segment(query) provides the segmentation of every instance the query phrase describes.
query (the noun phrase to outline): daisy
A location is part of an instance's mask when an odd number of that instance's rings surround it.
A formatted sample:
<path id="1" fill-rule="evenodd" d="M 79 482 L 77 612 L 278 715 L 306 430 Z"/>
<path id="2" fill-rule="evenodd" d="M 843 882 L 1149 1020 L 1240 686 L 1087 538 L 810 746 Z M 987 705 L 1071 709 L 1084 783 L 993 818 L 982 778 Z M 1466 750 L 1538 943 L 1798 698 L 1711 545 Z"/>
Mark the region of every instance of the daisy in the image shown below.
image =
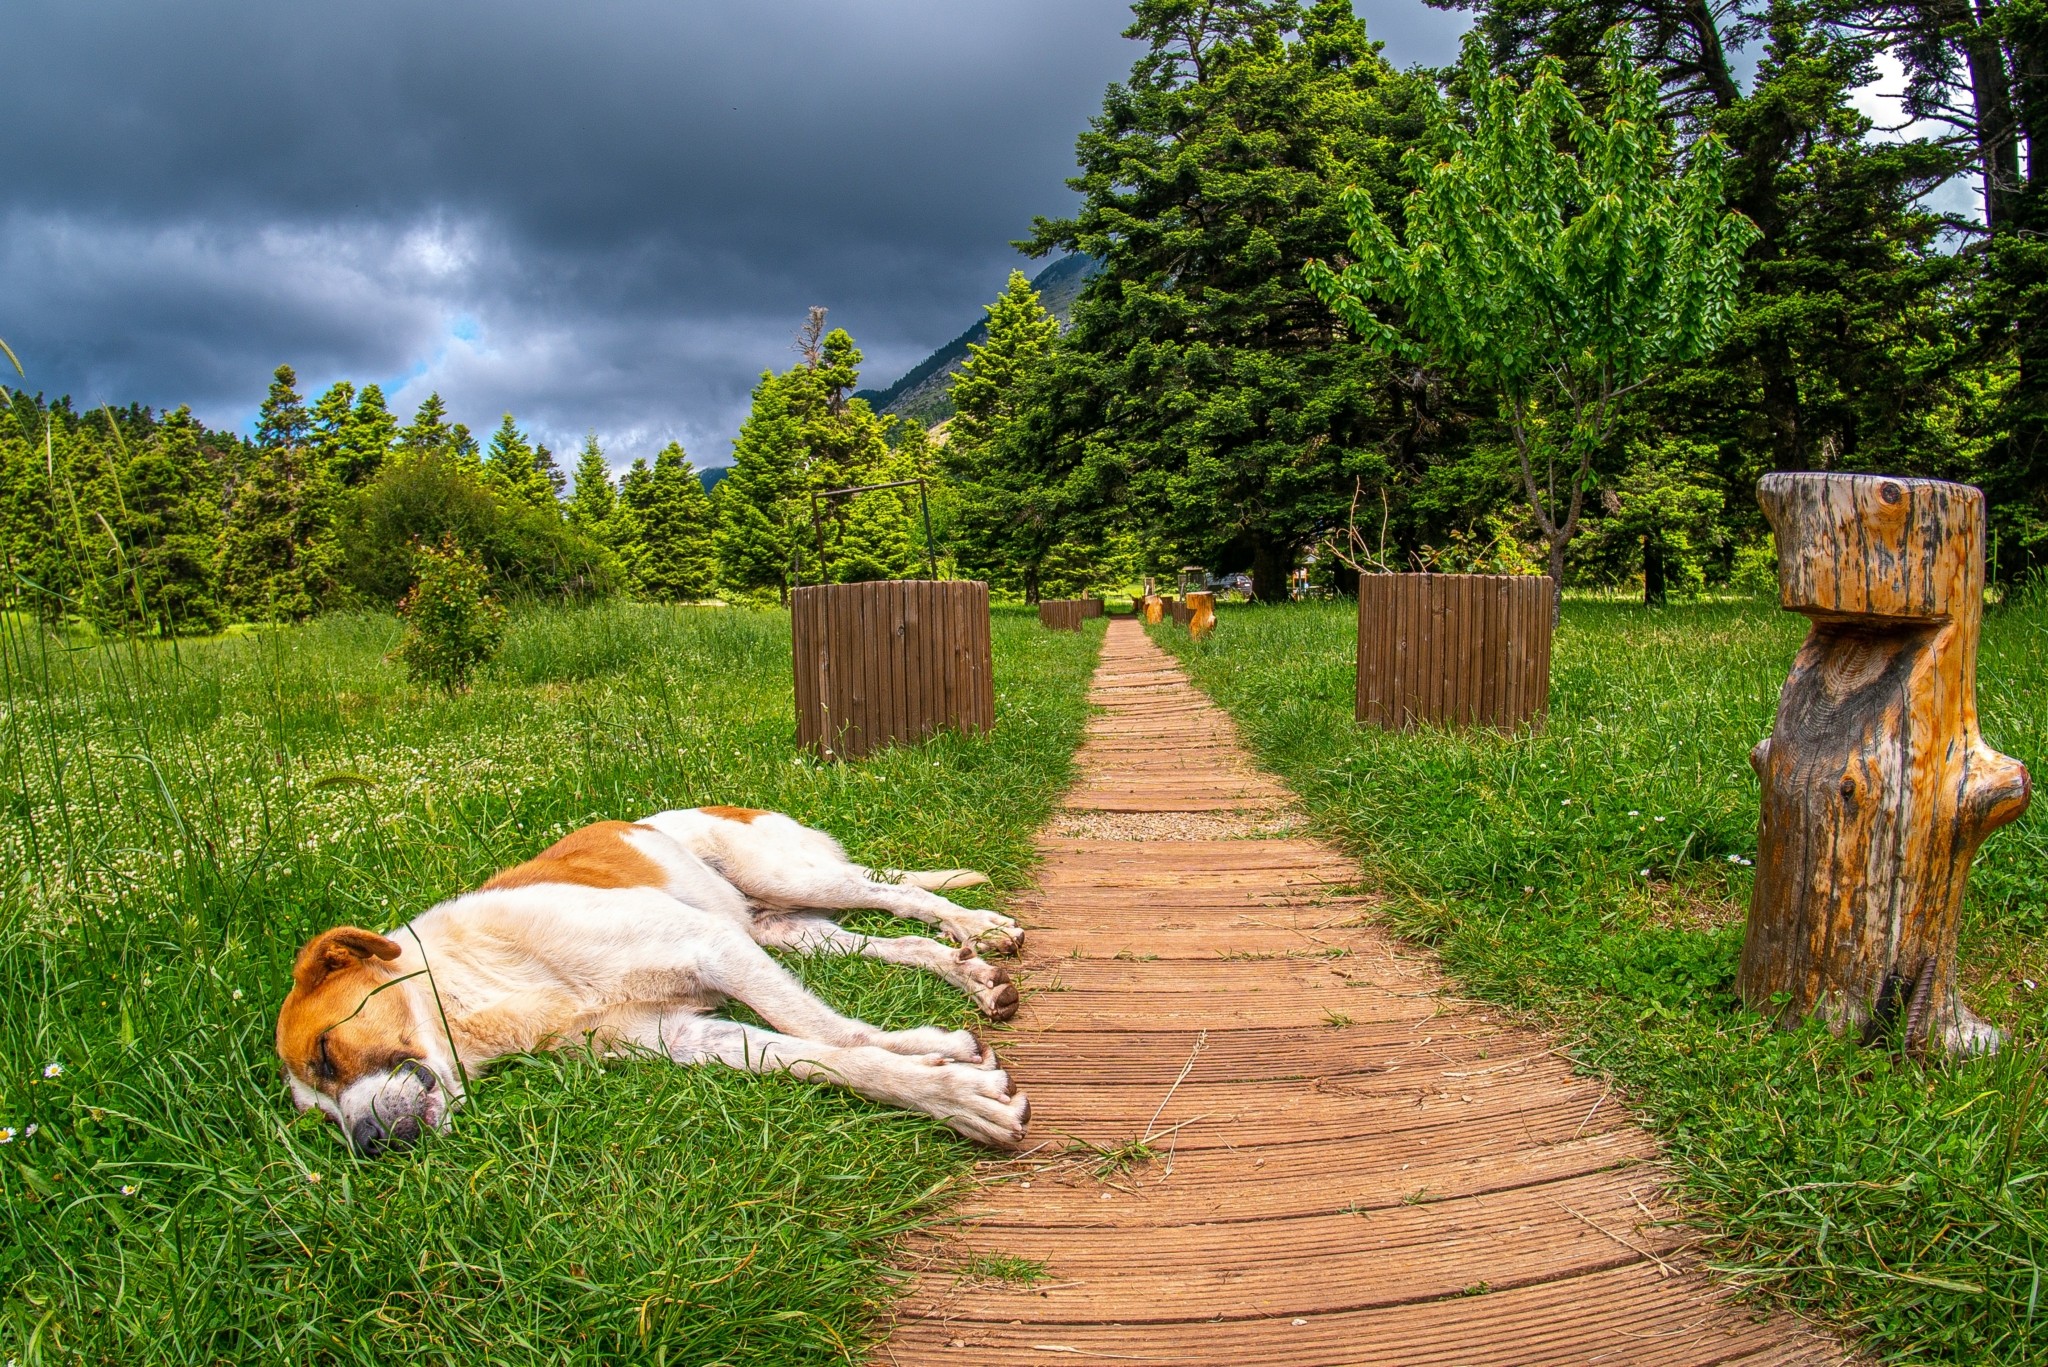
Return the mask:
<path id="1" fill-rule="evenodd" d="M 63 1064 L 53 1061 L 45 1066 L 41 1075 L 46 1079 L 53 1079 L 62 1075 L 64 1071 Z"/>

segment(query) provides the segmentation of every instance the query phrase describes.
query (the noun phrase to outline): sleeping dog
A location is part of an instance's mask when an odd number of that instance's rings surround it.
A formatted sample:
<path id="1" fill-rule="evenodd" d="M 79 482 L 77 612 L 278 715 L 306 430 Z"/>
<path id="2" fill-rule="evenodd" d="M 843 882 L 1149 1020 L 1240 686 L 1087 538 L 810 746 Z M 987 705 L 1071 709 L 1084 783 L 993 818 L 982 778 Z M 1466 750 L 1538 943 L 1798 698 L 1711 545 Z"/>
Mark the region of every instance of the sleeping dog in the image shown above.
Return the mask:
<path id="1" fill-rule="evenodd" d="M 730 807 L 705 807 L 586 827 L 469 893 L 439 904 L 388 936 L 344 925 L 321 934 L 301 950 L 277 1026 L 277 1046 L 297 1107 L 320 1109 L 361 1153 L 374 1154 L 446 1125 L 468 1075 L 506 1054 L 589 1043 L 608 1052 L 651 1051 L 683 1064 L 709 1061 L 836 1082 L 872 1099 L 932 1115 L 962 1136 L 997 1147 L 1022 1142 L 1030 1106 L 971 1033 L 930 1027 L 890 1032 L 835 1013 L 771 958 L 764 947 L 859 955 L 930 969 L 969 994 L 995 1020 L 1014 1015 L 1018 996 L 1005 971 L 982 960 L 979 950 L 1014 951 L 1023 933 L 1010 918 L 957 905 L 935 891 L 987 881 L 978 872 L 872 870 L 850 862 L 834 839 L 780 814 Z M 870 937 L 850 932 L 822 913 L 874 908 L 939 927 L 954 945 L 920 937 Z M 767 1031 L 711 1015 L 729 998 L 744 1002 L 775 1028 Z"/>

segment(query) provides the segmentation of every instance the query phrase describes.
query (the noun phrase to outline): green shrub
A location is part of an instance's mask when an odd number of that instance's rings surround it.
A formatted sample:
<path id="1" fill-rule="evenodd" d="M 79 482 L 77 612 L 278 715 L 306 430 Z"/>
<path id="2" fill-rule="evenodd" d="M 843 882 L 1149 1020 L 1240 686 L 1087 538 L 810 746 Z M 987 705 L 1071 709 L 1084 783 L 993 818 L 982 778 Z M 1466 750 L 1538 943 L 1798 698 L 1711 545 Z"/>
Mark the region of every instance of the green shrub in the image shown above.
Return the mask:
<path id="1" fill-rule="evenodd" d="M 477 667 L 491 658 L 503 642 L 506 628 L 506 611 L 487 590 L 489 574 L 481 559 L 464 549 L 452 535 L 445 535 L 438 546 L 416 545 L 417 578 L 398 608 L 407 630 L 393 653 L 415 682 L 434 684 L 453 694 L 465 688 Z"/>

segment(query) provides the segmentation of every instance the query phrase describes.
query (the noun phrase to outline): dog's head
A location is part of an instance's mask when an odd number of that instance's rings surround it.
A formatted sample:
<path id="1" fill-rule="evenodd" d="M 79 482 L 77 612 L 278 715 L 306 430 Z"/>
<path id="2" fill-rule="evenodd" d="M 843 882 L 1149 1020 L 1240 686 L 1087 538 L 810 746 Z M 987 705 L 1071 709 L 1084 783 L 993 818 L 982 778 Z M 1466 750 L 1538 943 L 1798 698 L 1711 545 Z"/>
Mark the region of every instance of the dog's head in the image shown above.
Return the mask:
<path id="1" fill-rule="evenodd" d="M 316 1107 L 340 1128 L 357 1151 L 370 1155 L 417 1140 L 426 1130 L 443 1128 L 461 1090 L 453 1056 L 431 1010 L 430 995 L 413 990 L 419 981 L 392 967 L 403 951 L 397 942 L 356 927 L 337 927 L 316 937 L 302 949 L 294 965 L 294 986 L 280 1009 L 275 1043 L 296 1105 L 302 1110 Z"/>

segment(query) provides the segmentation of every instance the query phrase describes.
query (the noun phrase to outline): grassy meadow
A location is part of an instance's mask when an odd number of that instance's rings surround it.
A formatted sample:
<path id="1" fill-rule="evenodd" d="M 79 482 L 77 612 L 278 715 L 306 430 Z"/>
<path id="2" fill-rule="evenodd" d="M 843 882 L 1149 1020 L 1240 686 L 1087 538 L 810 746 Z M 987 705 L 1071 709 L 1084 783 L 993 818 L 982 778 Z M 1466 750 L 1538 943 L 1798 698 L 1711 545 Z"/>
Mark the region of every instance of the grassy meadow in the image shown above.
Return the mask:
<path id="1" fill-rule="evenodd" d="M 1932 1067 L 1809 1031 L 1776 1034 L 1738 1007 L 1732 988 L 1755 850 L 1758 790 L 1745 756 L 1769 726 L 1805 621 L 1763 603 L 1709 602 L 1657 610 L 1617 601 L 1567 601 L 1555 645 L 1551 721 L 1538 735 L 1384 734 L 1352 725 L 1355 609 L 1350 603 L 1225 610 L 1213 638 L 1197 644 L 1171 628 L 1156 632 L 1239 722 L 1248 741 L 1302 793 L 1320 829 L 1355 850 L 1401 931 L 1435 948 L 1471 994 L 1528 1011 L 1563 1035 L 1582 1066 L 1605 1075 L 1664 1139 L 1683 1184 L 1679 1196 L 1716 1231 L 1705 1255 L 1758 1289 L 1855 1334 L 1883 1360 L 1993 1364 L 2048 1363 L 2048 1054 L 2048 803 L 1991 837 L 1974 868 L 1961 951 L 1970 1002 L 2017 1038 L 1998 1059 Z M 1978 684 L 1989 742 L 2048 776 L 2048 597 L 2037 593 L 1988 615 Z"/>
<path id="2" fill-rule="evenodd" d="M 1001 890 L 1027 881 L 1031 837 L 1067 778 L 1100 626 L 1080 636 L 1040 631 L 1029 614 L 998 609 L 994 636 L 998 728 L 985 740 L 947 736 L 855 765 L 818 766 L 795 752 L 786 614 L 614 604 L 527 612 L 471 694 L 450 698 L 412 687 L 388 659 L 397 622 L 367 615 L 193 643 L 77 645 L 16 618 L 0 619 L 0 1293 L 0 1363 L 391 1362 L 786 1364 L 855 1361 L 863 1333 L 892 1294 L 888 1245 L 976 1155 L 934 1122 L 786 1079 L 558 1054 L 514 1061 L 481 1083 L 451 1133 L 382 1161 L 354 1159 L 331 1127 L 292 1114 L 271 1047 L 274 1014 L 302 940 L 337 922 L 387 928 L 588 821 L 711 802 L 772 807 L 829 830 L 871 864 L 983 867 Z M 834 1005 L 889 1027 L 970 1023 L 971 1006 L 935 977 L 861 960 L 799 960 L 795 967 Z"/>

